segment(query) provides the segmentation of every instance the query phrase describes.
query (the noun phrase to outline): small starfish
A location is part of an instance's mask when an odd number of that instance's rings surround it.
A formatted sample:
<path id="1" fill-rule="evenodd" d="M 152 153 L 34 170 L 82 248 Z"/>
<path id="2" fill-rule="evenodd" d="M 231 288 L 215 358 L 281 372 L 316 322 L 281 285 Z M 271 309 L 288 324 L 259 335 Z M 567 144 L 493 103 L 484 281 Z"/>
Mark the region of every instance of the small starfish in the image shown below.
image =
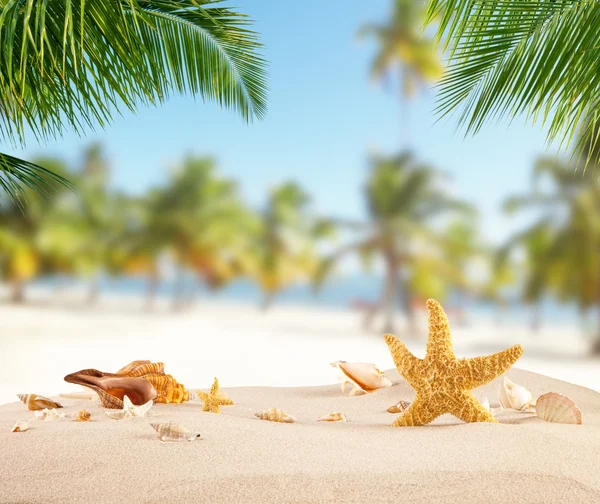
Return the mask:
<path id="1" fill-rule="evenodd" d="M 104 411 L 106 415 L 113 419 L 119 420 L 121 419 L 133 417 L 145 417 L 147 413 L 153 404 L 153 400 L 151 400 L 142 405 L 135 406 L 126 394 L 123 398 L 123 409 L 119 410 L 113 409 L 105 409 Z"/>
<path id="2" fill-rule="evenodd" d="M 391 425 L 396 426 L 419 426 L 429 423 L 442 414 L 449 413 L 467 422 L 497 422 L 496 418 L 480 404 L 470 391 L 487 383 L 506 372 L 523 353 L 523 346 L 516 345 L 504 351 L 488 356 L 464 359 L 457 359 L 454 353 L 447 317 L 438 301 L 431 299 L 426 302 L 429 315 L 429 336 L 425 359 L 420 359 L 414 356 L 399 339 L 390 334 L 384 336 L 398 370 L 416 392 L 416 399 L 404 413 Z"/>
<path id="3" fill-rule="evenodd" d="M 207 412 L 220 413 L 220 405 L 234 405 L 234 402 L 223 394 L 219 393 L 219 383 L 217 378 L 215 376 L 214 381 L 209 393 L 206 393 L 201 391 L 197 391 L 200 400 L 204 401 L 203 402 L 202 410 Z"/>

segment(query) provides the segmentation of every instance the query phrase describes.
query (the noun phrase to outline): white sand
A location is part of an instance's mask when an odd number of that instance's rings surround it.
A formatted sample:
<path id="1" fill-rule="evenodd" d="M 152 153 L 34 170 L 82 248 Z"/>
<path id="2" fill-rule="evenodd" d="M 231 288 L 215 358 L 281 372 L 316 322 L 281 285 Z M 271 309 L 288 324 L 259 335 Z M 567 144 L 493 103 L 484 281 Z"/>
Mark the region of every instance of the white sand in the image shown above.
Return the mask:
<path id="1" fill-rule="evenodd" d="M 419 503 L 600 503 L 600 393 L 514 368 L 507 376 L 529 388 L 535 396 L 548 391 L 561 392 L 576 401 L 583 412 L 584 426 L 550 424 L 528 414 L 502 412 L 498 417 L 501 424 L 464 424 L 450 415 L 439 418 L 432 426 L 416 428 L 390 428 L 394 416 L 384 410 L 399 399 L 412 400 L 412 389 L 393 371 L 387 372 L 397 384 L 369 395 L 350 397 L 342 395 L 338 385 L 295 388 L 248 387 L 225 390 L 237 405 L 223 408 L 221 415 L 202 412 L 199 400 L 180 405 L 154 405 L 150 417 L 119 421 L 105 417 L 98 402 L 63 400 L 68 416 L 86 406 L 92 413 L 92 421 L 82 424 L 69 420 L 46 422 L 31 419 L 29 432 L 15 434 L 8 432 L 14 420 L 34 417 L 21 402 L 0 406 L 0 447 L 3 465 L 0 480 L 0 503 L 64 503 L 95 502 L 108 503 L 331 503 L 335 502 L 356 503 L 404 502 Z M 174 420 L 202 434 L 202 439 L 190 443 L 166 444 L 159 441 L 149 422 Z M 299 419 L 297 424 L 278 424 L 255 419 L 253 413 L 276 405 Z M 352 420 L 346 424 L 327 424 L 314 421 L 319 416 L 340 409 Z M 498 388 L 498 380 L 476 391 L 477 398 L 488 396 L 494 403 Z"/>

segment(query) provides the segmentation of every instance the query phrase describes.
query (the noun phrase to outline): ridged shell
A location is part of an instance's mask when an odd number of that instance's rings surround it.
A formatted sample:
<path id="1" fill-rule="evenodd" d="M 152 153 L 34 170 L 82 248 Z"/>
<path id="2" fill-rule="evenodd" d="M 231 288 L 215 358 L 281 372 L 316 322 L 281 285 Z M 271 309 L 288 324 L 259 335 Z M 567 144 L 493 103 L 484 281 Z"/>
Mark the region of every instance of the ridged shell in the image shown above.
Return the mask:
<path id="1" fill-rule="evenodd" d="M 191 441 L 202 436 L 198 433 L 192 433 L 187 428 L 171 422 L 165 423 L 152 423 L 150 424 L 157 432 L 161 441 L 168 442 L 178 442 Z"/>
<path id="2" fill-rule="evenodd" d="M 390 387 L 392 383 L 383 372 L 379 370 L 375 364 L 355 362 L 351 363 L 344 361 L 331 362 L 331 366 L 337 368 L 341 371 L 342 391 L 345 392 L 345 387 L 346 383 L 350 383 L 354 386 L 350 393 L 351 396 L 360 391 L 368 393 L 384 387 Z"/>
<path id="3" fill-rule="evenodd" d="M 63 419 L 65 418 L 65 413 L 59 412 L 55 409 L 44 409 L 40 411 L 35 411 L 35 418 L 46 421 L 51 421 Z"/>
<path id="4" fill-rule="evenodd" d="M 46 408 L 62 408 L 63 406 L 59 403 L 43 396 L 35 394 L 18 394 L 17 396 L 27 407 L 30 411 L 42 410 Z"/>
<path id="5" fill-rule="evenodd" d="M 89 421 L 91 417 L 91 413 L 84 409 L 77 413 L 75 420 L 79 422 L 84 422 Z"/>
<path id="6" fill-rule="evenodd" d="M 411 404 L 405 401 L 401 400 L 396 403 L 396 404 L 389 407 L 386 411 L 390 413 L 403 413 L 409 406 Z"/>
<path id="7" fill-rule="evenodd" d="M 130 363 L 119 370 L 116 374 L 134 377 L 139 377 L 152 374 L 164 374 L 164 363 L 160 362 L 153 363 L 149 360 L 137 360 Z"/>
<path id="8" fill-rule="evenodd" d="M 29 429 L 29 425 L 27 421 L 17 421 L 13 426 L 11 429 L 11 432 L 24 432 L 28 430 Z"/>
<path id="9" fill-rule="evenodd" d="M 142 376 L 152 384 L 157 391 L 158 395 L 154 402 L 163 403 L 181 403 L 192 399 L 191 393 L 185 389 L 184 385 L 179 383 L 170 375 L 149 374 Z"/>
<path id="10" fill-rule="evenodd" d="M 531 392 L 524 387 L 511 381 L 508 377 L 504 377 L 499 389 L 499 401 L 501 406 L 506 409 L 514 409 L 520 411 L 529 411 L 534 404 Z"/>
<path id="11" fill-rule="evenodd" d="M 273 407 L 269 409 L 255 414 L 256 417 L 260 419 L 274 422 L 285 423 L 293 423 L 297 420 L 290 415 L 287 414 L 281 410 Z"/>
<path id="12" fill-rule="evenodd" d="M 568 424 L 582 424 L 582 416 L 581 412 L 574 402 L 565 396 L 554 392 L 550 392 L 539 397 L 536 403 L 536 413 L 538 417 L 548 422 Z"/>
<path id="13" fill-rule="evenodd" d="M 335 412 L 327 415 L 321 416 L 323 417 L 318 418 L 318 421 L 337 422 L 345 422 L 348 420 L 342 412 Z"/>

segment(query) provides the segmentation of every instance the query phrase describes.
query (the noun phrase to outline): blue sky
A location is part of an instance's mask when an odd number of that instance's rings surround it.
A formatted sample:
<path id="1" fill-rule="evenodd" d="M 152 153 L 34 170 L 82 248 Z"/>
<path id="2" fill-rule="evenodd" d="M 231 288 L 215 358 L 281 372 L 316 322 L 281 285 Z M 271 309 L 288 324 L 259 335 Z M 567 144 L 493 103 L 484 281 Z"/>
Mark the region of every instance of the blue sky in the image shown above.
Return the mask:
<path id="1" fill-rule="evenodd" d="M 39 153 L 53 153 L 76 163 L 82 147 L 92 140 L 101 140 L 105 145 L 112 161 L 114 185 L 135 194 L 164 181 L 168 169 L 187 153 L 214 155 L 218 159 L 222 172 L 237 179 L 247 200 L 257 206 L 263 202 L 268 188 L 285 180 L 294 179 L 302 183 L 313 196 L 315 208 L 324 214 L 356 218 L 364 216 L 362 187 L 367 171 L 366 158 L 369 151 L 395 152 L 402 146 L 397 85 L 387 89 L 369 78 L 369 66 L 376 49 L 373 42 L 358 41 L 356 33 L 363 22 L 384 20 L 391 2 L 382 0 L 374 2 L 306 0 L 302 2 L 285 2 L 237 0 L 236 7 L 254 18 L 265 45 L 263 53 L 269 63 L 269 113 L 264 121 L 247 124 L 232 112 L 185 97 L 175 97 L 162 107 L 143 109 L 136 115 L 127 113 L 105 131 L 80 138 L 70 134 L 43 147 L 30 142 L 25 152 L 11 151 L 29 157 Z M 411 104 L 411 140 L 415 154 L 452 175 L 452 193 L 475 203 L 480 209 L 484 236 L 498 242 L 521 223 L 515 218 L 507 219 L 502 215 L 499 206 L 505 195 L 528 190 L 533 159 L 546 150 L 545 135 L 541 125 L 525 126 L 523 120 L 490 125 L 474 138 L 464 139 L 452 119 L 434 124 L 434 92 L 428 91 Z"/>

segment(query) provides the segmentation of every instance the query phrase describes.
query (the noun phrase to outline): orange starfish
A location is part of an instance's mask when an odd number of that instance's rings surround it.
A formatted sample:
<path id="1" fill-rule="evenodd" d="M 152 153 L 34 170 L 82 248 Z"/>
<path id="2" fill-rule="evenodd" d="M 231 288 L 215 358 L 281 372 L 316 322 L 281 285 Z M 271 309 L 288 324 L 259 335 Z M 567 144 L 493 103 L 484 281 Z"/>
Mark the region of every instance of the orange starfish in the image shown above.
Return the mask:
<path id="1" fill-rule="evenodd" d="M 523 346 L 516 345 L 504 351 L 488 356 L 464 359 L 457 359 L 454 353 L 447 317 L 438 301 L 431 299 L 426 303 L 429 314 L 429 336 L 425 359 L 420 359 L 414 356 L 399 339 L 389 333 L 384 336 L 398 370 L 416 392 L 416 399 L 404 413 L 394 421 L 393 426 L 420 426 L 429 423 L 442 414 L 449 413 L 467 422 L 498 422 L 495 418 L 480 404 L 470 391 L 487 383 L 506 372 L 523 353 Z"/>
<path id="2" fill-rule="evenodd" d="M 214 381 L 209 393 L 206 393 L 201 391 L 197 391 L 199 397 L 203 402 L 202 411 L 209 411 L 215 413 L 220 413 L 220 405 L 234 405 L 234 401 L 219 392 L 219 383 L 217 378 L 215 376 Z"/>

